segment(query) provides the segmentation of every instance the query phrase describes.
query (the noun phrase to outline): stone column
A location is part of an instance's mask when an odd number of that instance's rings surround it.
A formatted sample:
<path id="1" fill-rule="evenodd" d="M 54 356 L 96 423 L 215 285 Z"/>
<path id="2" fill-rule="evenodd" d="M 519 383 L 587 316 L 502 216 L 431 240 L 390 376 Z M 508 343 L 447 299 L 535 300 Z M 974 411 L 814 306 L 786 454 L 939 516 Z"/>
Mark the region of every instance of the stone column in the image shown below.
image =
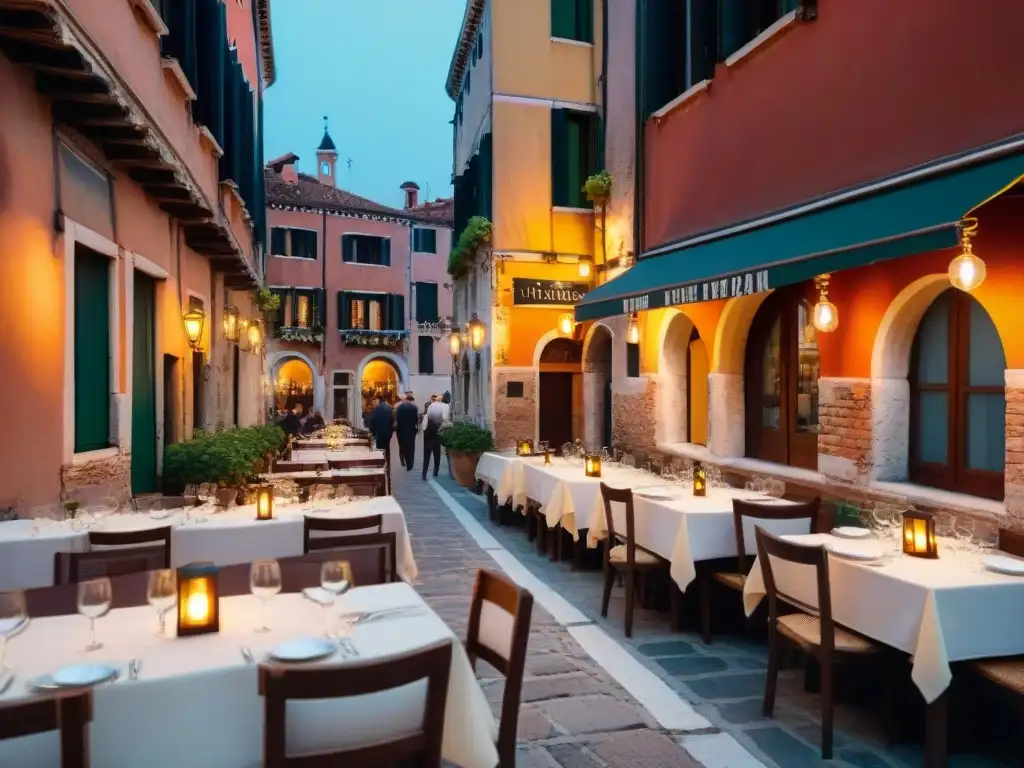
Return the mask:
<path id="1" fill-rule="evenodd" d="M 652 377 L 645 375 L 640 377 L 613 381 L 612 390 L 612 434 L 614 444 L 621 444 L 630 449 L 656 450 L 657 396 L 658 386 Z"/>
<path id="2" fill-rule="evenodd" d="M 909 455 L 909 382 L 905 377 L 897 378 L 876 378 L 871 380 L 870 387 L 871 417 L 871 451 L 869 455 L 868 475 L 871 480 L 891 481 L 896 482 L 907 480 Z"/>
<path id="3" fill-rule="evenodd" d="M 871 448 L 872 427 L 871 384 L 868 379 L 852 378 L 820 378 L 819 383 L 819 399 L 818 470 L 825 475 L 845 482 L 857 482 L 867 473 Z"/>
<path id="4" fill-rule="evenodd" d="M 495 447 L 499 450 L 514 447 L 516 440 L 522 438 L 537 439 L 538 398 L 537 385 L 537 372 L 531 368 L 499 368 L 494 368 L 494 388 L 495 398 L 493 402 Z M 521 382 L 523 386 L 523 397 L 510 397 L 506 396 L 509 382 Z"/>
<path id="5" fill-rule="evenodd" d="M 1005 466 L 1004 471 L 1005 493 L 1005 504 L 1010 527 L 1018 531 L 1024 531 L 1024 370 L 1017 369 L 1005 371 L 1005 391 L 1006 401 L 1005 424 Z"/>
<path id="6" fill-rule="evenodd" d="M 744 379 L 741 374 L 711 372 L 708 377 L 709 383 L 708 447 L 715 454 L 722 457 L 743 457 L 745 452 L 745 412 Z"/>

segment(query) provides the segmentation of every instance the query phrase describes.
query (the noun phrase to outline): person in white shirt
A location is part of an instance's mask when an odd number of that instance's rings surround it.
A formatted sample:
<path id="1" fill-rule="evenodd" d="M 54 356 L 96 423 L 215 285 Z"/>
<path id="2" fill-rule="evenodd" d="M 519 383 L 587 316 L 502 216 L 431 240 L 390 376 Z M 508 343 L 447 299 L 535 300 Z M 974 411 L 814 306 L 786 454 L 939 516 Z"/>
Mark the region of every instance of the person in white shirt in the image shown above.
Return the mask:
<path id="1" fill-rule="evenodd" d="M 450 406 L 442 402 L 440 395 L 434 394 L 431 398 L 431 402 L 427 408 L 424 419 L 423 440 L 423 450 L 424 454 L 422 476 L 423 481 L 427 479 L 427 474 L 431 458 L 434 462 L 433 476 L 437 477 L 439 471 L 440 453 L 439 431 L 442 425 L 450 419 Z"/>

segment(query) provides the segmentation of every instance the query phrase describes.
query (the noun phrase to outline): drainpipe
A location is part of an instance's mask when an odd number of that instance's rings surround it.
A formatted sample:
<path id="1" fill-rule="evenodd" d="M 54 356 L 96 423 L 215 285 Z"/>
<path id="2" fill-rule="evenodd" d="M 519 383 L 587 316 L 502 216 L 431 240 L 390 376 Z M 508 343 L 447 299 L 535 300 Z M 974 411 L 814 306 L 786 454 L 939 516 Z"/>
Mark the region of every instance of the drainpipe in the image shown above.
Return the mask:
<path id="1" fill-rule="evenodd" d="M 643 32 L 645 16 L 643 12 L 644 0 L 636 0 L 636 26 L 634 38 L 634 60 L 635 64 L 634 99 L 635 104 L 634 171 L 633 229 L 633 246 L 634 262 L 642 251 L 644 223 L 643 216 L 645 199 L 644 188 L 644 110 L 643 90 L 644 76 L 643 55 L 645 42 Z"/>
<path id="2" fill-rule="evenodd" d="M 323 341 L 321 345 L 321 376 L 323 380 L 322 389 L 324 400 L 320 405 L 321 412 L 326 412 L 327 388 L 326 384 L 327 372 L 326 364 L 328 336 L 327 331 L 327 294 L 326 289 L 327 283 L 326 279 L 327 271 L 327 211 L 325 207 L 322 211 L 322 226 L 321 241 L 322 283 L 323 319 L 324 323 L 323 332 Z M 314 405 L 315 403 L 315 387 L 314 389 Z"/>

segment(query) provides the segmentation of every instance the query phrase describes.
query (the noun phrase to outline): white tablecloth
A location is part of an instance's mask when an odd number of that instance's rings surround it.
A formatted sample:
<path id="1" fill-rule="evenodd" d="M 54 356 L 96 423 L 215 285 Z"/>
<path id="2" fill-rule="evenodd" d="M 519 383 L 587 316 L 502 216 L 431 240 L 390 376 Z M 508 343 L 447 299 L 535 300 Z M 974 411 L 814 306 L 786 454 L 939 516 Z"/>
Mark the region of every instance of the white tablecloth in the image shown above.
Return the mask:
<path id="1" fill-rule="evenodd" d="M 154 520 L 145 513 L 109 516 L 92 526 L 93 531 L 132 530 L 172 525 L 172 563 L 175 567 L 192 562 L 208 561 L 218 565 L 227 565 L 260 559 L 301 555 L 303 551 L 303 516 L 313 509 L 328 510 L 322 516 L 348 516 L 382 515 L 382 532 L 395 532 L 397 536 L 398 571 L 406 579 L 415 580 L 418 576 L 403 512 L 395 497 L 385 496 L 345 502 L 320 501 L 297 505 L 276 503 L 274 520 L 257 522 L 253 505 L 218 511 L 211 505 L 187 511 L 187 520 L 180 511 L 163 520 Z M 88 533 L 74 531 L 69 523 L 44 520 L 38 521 L 20 520 L 0 523 L 0 589 L 33 588 L 53 585 L 54 554 L 58 552 L 87 551 Z"/>
<path id="2" fill-rule="evenodd" d="M 927 702 L 935 701 L 951 682 L 950 661 L 1024 654 L 1024 578 L 996 574 L 976 568 L 981 558 L 976 555 L 953 556 L 940 539 L 940 557 L 936 561 L 897 554 L 879 567 L 833 556 L 829 562 L 832 608 L 835 622 L 913 656 L 912 677 Z M 818 605 L 812 567 L 773 561 L 773 571 L 779 590 L 811 606 Z M 760 563 L 755 563 L 744 588 L 744 605 L 749 616 L 766 593 Z M 828 533 L 786 537 L 798 543 L 817 545 L 839 541 Z M 876 551 L 882 546 L 877 540 L 856 541 L 842 540 L 843 546 Z"/>
<path id="3" fill-rule="evenodd" d="M 307 450 L 292 450 L 291 461 L 306 463 L 326 463 L 330 461 L 338 462 L 353 461 L 362 461 L 370 459 L 384 460 L 383 450 L 371 450 L 363 446 L 353 446 L 340 450 L 329 451 L 321 449 Z"/>
<path id="4" fill-rule="evenodd" d="M 276 480 L 305 480 L 312 481 L 321 480 L 325 483 L 335 482 L 331 478 L 359 477 L 370 475 L 383 475 L 387 472 L 385 467 L 344 467 L 337 469 L 326 469 L 320 472 L 306 470 L 302 471 L 287 471 L 271 473 L 262 476 L 268 483 L 272 483 Z"/>
<path id="5" fill-rule="evenodd" d="M 511 500 L 514 508 L 526 504 L 526 496 L 523 475 L 523 468 L 528 462 L 542 463 L 544 459 L 523 459 L 512 453 L 487 452 L 481 455 L 476 472 L 476 478 L 486 483 L 494 492 L 500 505 Z"/>
<path id="6" fill-rule="evenodd" d="M 25 680 L 83 660 L 109 661 L 124 669 L 133 657 L 142 661 L 138 681 L 121 680 L 95 687 L 93 722 L 90 727 L 91 764 L 100 768 L 239 768 L 262 765 L 263 700 L 257 693 L 257 666 L 245 663 L 239 648 L 248 646 L 259 661 L 276 643 L 302 636 L 319 636 L 323 630 L 323 609 L 294 593 L 273 598 L 265 615 L 272 632 L 257 635 L 252 630 L 261 620 L 256 598 L 243 596 L 222 599 L 220 633 L 179 639 L 157 639 L 155 612 L 147 606 L 117 610 L 97 621 L 97 637 L 106 647 L 89 655 L 79 652 L 88 639 L 88 621 L 79 615 L 37 619 L 9 644 L 7 662 L 16 672 L 15 682 L 1 699 L 6 702 L 26 696 Z M 413 589 L 403 583 L 355 589 L 338 600 L 338 610 L 344 612 L 408 605 L 424 605 L 424 614 L 358 625 L 351 636 L 364 661 L 392 656 L 449 640 L 453 648 L 443 744 L 444 758 L 466 768 L 493 768 L 497 763 L 497 727 L 460 642 L 442 620 L 427 608 Z M 418 730 L 426 684 L 418 683 L 389 693 L 346 699 L 288 704 L 288 751 L 360 745 Z M 0 766 L 58 766 L 56 734 L 43 734 L 0 742 Z M 322 664 L 351 664 L 334 655 Z"/>

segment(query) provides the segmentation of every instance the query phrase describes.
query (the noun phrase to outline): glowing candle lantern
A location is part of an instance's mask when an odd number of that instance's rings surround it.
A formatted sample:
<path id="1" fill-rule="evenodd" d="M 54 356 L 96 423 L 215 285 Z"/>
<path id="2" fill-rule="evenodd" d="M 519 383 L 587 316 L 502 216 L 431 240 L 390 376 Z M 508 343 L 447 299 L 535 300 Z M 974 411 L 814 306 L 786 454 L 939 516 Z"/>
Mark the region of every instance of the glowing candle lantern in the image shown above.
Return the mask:
<path id="1" fill-rule="evenodd" d="M 529 456 L 534 454 L 533 446 L 533 440 L 525 439 L 516 440 L 516 454 L 520 456 Z"/>
<path id="2" fill-rule="evenodd" d="M 938 557 L 934 517 L 926 513 L 909 510 L 903 514 L 903 552 L 908 555 L 925 558 L 934 559 Z"/>
<path id="3" fill-rule="evenodd" d="M 177 633 L 179 637 L 219 632 L 219 600 L 217 586 L 217 568 L 211 563 L 194 563 L 178 568 L 178 600 Z"/>
<path id="4" fill-rule="evenodd" d="M 585 473 L 587 477 L 597 478 L 601 478 L 601 457 L 597 454 L 587 454 L 585 458 Z"/>
<path id="5" fill-rule="evenodd" d="M 194 349 L 198 349 L 200 345 L 205 317 L 203 310 L 196 309 L 188 312 L 183 315 L 183 323 L 189 345 Z"/>
<path id="6" fill-rule="evenodd" d="M 273 519 L 273 487 L 269 485 L 256 486 L 256 520 L 269 520 Z"/>
<path id="7" fill-rule="evenodd" d="M 706 497 L 707 481 L 706 471 L 700 462 L 694 464 L 693 473 L 693 495 L 696 497 Z"/>

